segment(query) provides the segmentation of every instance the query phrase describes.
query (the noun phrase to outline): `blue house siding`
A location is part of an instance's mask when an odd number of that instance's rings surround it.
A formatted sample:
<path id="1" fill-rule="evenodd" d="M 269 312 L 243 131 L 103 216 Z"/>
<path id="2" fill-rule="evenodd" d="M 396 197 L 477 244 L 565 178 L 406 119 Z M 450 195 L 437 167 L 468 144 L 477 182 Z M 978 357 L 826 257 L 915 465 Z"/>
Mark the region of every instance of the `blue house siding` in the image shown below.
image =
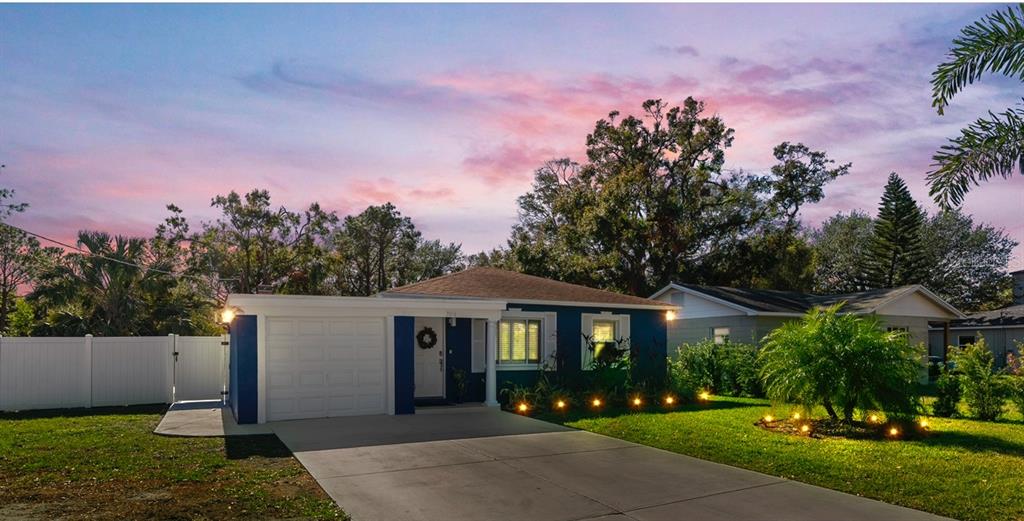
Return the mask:
<path id="1" fill-rule="evenodd" d="M 414 317 L 408 316 L 395 316 L 394 321 L 394 345 L 395 351 L 394 355 L 395 387 L 395 414 L 411 414 L 415 413 L 414 396 L 415 371 L 414 358 L 414 348 L 415 330 Z"/>
<path id="2" fill-rule="evenodd" d="M 557 349 L 559 353 L 560 367 L 556 370 L 563 374 L 578 373 L 582 371 L 581 345 L 582 337 L 582 317 L 584 313 L 597 314 L 604 312 L 619 314 L 628 314 L 630 318 L 630 347 L 636 355 L 636 375 L 640 378 L 648 378 L 654 380 L 664 377 L 666 371 L 667 339 L 667 324 L 665 320 L 665 312 L 661 310 L 627 309 L 611 307 L 579 307 L 510 303 L 507 307 L 533 312 L 557 312 Z M 532 370 L 502 371 L 499 364 L 497 374 L 497 385 L 499 390 L 512 384 L 524 386 L 534 385 L 540 372 Z M 474 399 L 483 400 L 482 388 L 479 397 Z"/>
<path id="3" fill-rule="evenodd" d="M 667 325 L 665 319 L 665 312 L 660 310 L 626 309 L 611 307 L 582 307 L 552 306 L 533 304 L 509 304 L 508 308 L 518 308 L 524 311 L 557 312 L 557 347 L 562 364 L 560 371 L 574 372 L 582 370 L 581 346 L 582 334 L 582 315 L 586 313 L 597 314 L 603 312 L 630 315 L 630 347 L 638 355 L 637 362 L 638 372 L 642 375 L 653 377 L 663 375 L 666 367 L 667 343 Z"/>
<path id="4" fill-rule="evenodd" d="M 240 424 L 252 424 L 258 422 L 257 317 L 252 315 L 241 315 L 236 317 L 231 326 L 230 333 L 229 358 L 229 388 L 228 401 L 235 421 Z"/>

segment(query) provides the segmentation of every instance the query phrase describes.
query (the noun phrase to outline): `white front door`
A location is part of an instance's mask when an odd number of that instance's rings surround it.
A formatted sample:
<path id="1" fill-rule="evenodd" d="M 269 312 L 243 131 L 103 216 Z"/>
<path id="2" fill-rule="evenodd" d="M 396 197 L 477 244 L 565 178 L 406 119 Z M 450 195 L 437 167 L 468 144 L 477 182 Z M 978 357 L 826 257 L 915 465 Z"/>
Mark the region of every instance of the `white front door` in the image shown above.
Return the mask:
<path id="1" fill-rule="evenodd" d="M 444 397 L 444 388 L 445 362 L 444 353 L 445 337 L 444 339 L 445 318 L 416 318 L 414 322 L 415 337 L 414 341 L 415 361 L 415 390 L 414 394 L 415 398 Z M 421 346 L 420 339 L 428 340 L 431 336 L 437 340 L 428 349 Z M 425 333 L 429 329 L 434 334 Z"/>

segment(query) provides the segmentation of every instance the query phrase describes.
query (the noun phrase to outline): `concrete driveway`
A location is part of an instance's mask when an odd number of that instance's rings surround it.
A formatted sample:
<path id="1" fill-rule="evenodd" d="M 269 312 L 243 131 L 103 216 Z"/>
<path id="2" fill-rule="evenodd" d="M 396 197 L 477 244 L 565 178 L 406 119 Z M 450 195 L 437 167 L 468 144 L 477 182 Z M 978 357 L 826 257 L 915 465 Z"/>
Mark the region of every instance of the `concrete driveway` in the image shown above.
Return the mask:
<path id="1" fill-rule="evenodd" d="M 593 434 L 487 408 L 453 408 L 400 416 L 373 416 L 275 422 L 270 427 L 331 496 L 355 521 L 446 520 L 722 520 L 939 520 L 938 516 Z"/>

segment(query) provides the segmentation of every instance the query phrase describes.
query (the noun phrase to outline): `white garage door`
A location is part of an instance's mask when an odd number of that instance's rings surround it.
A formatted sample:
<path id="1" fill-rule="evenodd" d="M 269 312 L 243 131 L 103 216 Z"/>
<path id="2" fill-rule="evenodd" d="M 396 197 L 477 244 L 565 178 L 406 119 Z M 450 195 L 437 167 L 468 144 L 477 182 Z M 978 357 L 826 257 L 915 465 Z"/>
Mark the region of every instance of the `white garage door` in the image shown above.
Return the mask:
<path id="1" fill-rule="evenodd" d="M 385 351 L 386 347 L 384 318 L 339 318 L 319 319 L 268 317 L 266 323 L 267 417 L 268 421 L 366 414 L 381 414 L 386 412 L 385 365 Z"/>

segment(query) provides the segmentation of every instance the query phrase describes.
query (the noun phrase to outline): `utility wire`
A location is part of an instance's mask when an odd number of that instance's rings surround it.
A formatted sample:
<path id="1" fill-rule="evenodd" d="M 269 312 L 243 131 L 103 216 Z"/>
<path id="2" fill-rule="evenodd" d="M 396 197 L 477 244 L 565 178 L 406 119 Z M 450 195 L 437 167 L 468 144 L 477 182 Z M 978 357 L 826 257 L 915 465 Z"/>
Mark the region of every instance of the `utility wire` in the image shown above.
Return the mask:
<path id="1" fill-rule="evenodd" d="M 75 251 L 81 254 L 124 265 L 140 269 L 168 275 L 175 277 L 179 277 L 188 278 L 208 283 L 209 279 L 197 276 L 172 272 L 151 267 L 144 266 L 128 261 L 98 254 L 64 242 L 0 221 L 0 225 L 2 225 L 42 240 L 50 242 Z M 218 283 L 234 279 L 224 279 L 217 278 Z"/>

